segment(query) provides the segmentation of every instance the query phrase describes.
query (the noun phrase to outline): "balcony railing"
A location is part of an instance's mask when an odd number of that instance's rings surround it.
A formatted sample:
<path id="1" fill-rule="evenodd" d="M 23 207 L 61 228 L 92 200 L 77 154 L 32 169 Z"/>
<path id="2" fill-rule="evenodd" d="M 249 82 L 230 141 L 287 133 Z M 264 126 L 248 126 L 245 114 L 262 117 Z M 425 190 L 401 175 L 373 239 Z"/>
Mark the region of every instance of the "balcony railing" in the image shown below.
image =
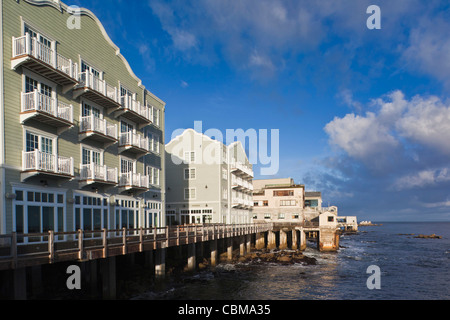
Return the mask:
<path id="1" fill-rule="evenodd" d="M 14 59 L 23 56 L 31 56 L 40 61 L 65 74 L 74 80 L 78 79 L 78 64 L 69 59 L 66 58 L 44 44 L 40 42 L 37 38 L 33 37 L 27 32 L 26 35 L 18 38 L 12 36 L 12 58 Z"/>
<path id="2" fill-rule="evenodd" d="M 252 182 L 249 181 L 240 177 L 236 177 L 235 175 L 232 175 L 232 187 L 238 189 L 245 189 L 249 191 L 253 191 L 253 186 Z"/>
<path id="3" fill-rule="evenodd" d="M 118 182 L 118 168 L 110 168 L 106 166 L 102 165 L 98 165 L 93 163 L 85 165 L 80 165 L 81 170 L 80 175 L 82 181 L 90 180 L 101 181 L 108 183 L 117 184 Z"/>
<path id="4" fill-rule="evenodd" d="M 119 183 L 119 187 L 124 187 L 148 189 L 149 187 L 149 178 L 148 176 L 137 173 L 127 172 L 129 173 L 122 173 L 120 174 Z"/>
<path id="5" fill-rule="evenodd" d="M 80 133 L 90 132 L 94 132 L 99 133 L 103 135 L 118 140 L 118 134 L 117 125 L 112 124 L 108 123 L 105 119 L 101 119 L 93 115 L 82 117 L 80 119 Z"/>
<path id="6" fill-rule="evenodd" d="M 243 174 L 248 176 L 249 177 L 253 177 L 254 175 L 252 166 L 244 165 L 244 164 L 233 161 L 230 165 L 231 166 L 231 170 L 236 172 L 243 173 Z"/>
<path id="7" fill-rule="evenodd" d="M 153 116 L 152 112 L 152 108 L 148 107 L 147 105 L 141 104 L 141 102 L 134 99 L 129 95 L 125 95 L 120 97 L 120 103 L 122 107 L 118 110 L 123 116 L 128 117 L 138 123 L 143 123 L 147 124 L 151 123 Z"/>
<path id="8" fill-rule="evenodd" d="M 45 153 L 38 150 L 36 150 L 29 152 L 23 152 L 23 171 L 41 171 L 50 173 L 63 175 L 70 176 L 74 176 L 74 171 L 73 158 L 62 157 L 57 155 Z"/>
<path id="9" fill-rule="evenodd" d="M 42 94 L 37 90 L 27 93 L 22 93 L 22 100 L 21 113 L 39 112 L 55 117 L 53 118 L 61 119 L 69 123 L 73 123 L 73 106 L 62 102 L 55 99 L 46 95 Z"/>
<path id="10" fill-rule="evenodd" d="M 117 88 L 110 85 L 104 80 L 100 79 L 98 76 L 88 71 L 80 73 L 79 82 L 80 80 L 80 85 L 89 88 L 98 92 L 102 94 L 106 97 L 118 103 L 118 93 Z"/>
<path id="11" fill-rule="evenodd" d="M 145 138 L 141 135 L 132 132 L 128 132 L 126 133 L 122 133 L 120 134 L 119 143 L 119 147 L 131 147 L 141 149 L 146 151 L 149 152 L 149 139 Z"/>

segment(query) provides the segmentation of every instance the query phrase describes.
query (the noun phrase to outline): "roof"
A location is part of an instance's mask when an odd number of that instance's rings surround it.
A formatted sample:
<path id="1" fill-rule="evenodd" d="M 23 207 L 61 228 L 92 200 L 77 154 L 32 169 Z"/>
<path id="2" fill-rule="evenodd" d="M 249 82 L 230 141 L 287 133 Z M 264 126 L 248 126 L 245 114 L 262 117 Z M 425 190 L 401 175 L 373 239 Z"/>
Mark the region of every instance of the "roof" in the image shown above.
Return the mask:
<path id="1" fill-rule="evenodd" d="M 313 191 L 306 191 L 305 193 L 305 197 L 321 197 L 321 192 Z"/>

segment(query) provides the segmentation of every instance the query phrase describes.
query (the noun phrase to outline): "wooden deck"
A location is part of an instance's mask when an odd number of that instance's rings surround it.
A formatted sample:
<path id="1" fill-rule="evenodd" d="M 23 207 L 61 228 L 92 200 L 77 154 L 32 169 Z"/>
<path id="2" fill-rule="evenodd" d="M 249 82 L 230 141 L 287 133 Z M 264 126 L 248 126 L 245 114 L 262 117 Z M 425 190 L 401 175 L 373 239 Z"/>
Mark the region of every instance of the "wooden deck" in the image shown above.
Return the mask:
<path id="1" fill-rule="evenodd" d="M 30 266 L 48 264 L 67 261 L 85 261 L 105 258 L 115 256 L 160 249 L 194 243 L 266 232 L 273 229 L 273 225 L 269 222 L 259 224 L 229 225 L 216 224 L 179 226 L 173 227 L 106 230 L 91 231 L 65 232 L 58 233 L 51 231 L 41 234 L 21 234 L 13 233 L 9 235 L 0 235 L 0 270 L 15 269 Z"/>

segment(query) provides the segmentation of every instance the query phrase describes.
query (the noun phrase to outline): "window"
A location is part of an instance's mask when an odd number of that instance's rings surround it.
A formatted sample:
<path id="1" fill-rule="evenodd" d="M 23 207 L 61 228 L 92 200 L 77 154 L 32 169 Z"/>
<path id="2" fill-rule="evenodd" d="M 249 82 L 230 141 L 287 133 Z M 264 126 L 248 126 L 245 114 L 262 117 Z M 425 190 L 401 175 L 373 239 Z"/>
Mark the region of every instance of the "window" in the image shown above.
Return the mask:
<path id="1" fill-rule="evenodd" d="M 53 145 L 55 144 L 54 139 L 37 133 L 32 132 L 27 130 L 25 134 L 25 151 L 28 152 L 32 152 L 36 150 L 38 150 L 43 153 L 49 154 L 53 154 L 54 150 Z"/>
<path id="2" fill-rule="evenodd" d="M 115 229 L 120 229 L 124 228 L 129 229 L 134 229 L 139 228 L 139 202 L 134 200 L 126 200 L 116 199 L 116 205 L 115 210 L 114 223 Z"/>
<path id="3" fill-rule="evenodd" d="M 268 201 L 263 201 L 263 206 L 269 206 L 269 205 Z"/>
<path id="4" fill-rule="evenodd" d="M 273 196 L 277 197 L 286 196 L 294 196 L 294 191 L 292 190 L 283 190 L 279 191 L 273 191 Z"/>
<path id="5" fill-rule="evenodd" d="M 36 38 L 39 42 L 41 44 L 45 47 L 50 49 L 52 46 L 52 41 L 44 36 L 42 35 L 31 27 L 29 25 L 25 24 L 24 27 L 24 36 L 26 33 L 30 34 L 31 38 Z M 32 49 L 33 50 L 34 50 L 33 46 L 34 46 L 33 40 L 31 43 Z M 43 54 L 45 53 L 40 53 Z"/>
<path id="6" fill-rule="evenodd" d="M 146 174 L 149 178 L 149 183 L 154 186 L 159 186 L 160 184 L 160 169 L 150 166 L 146 166 Z"/>
<path id="7" fill-rule="evenodd" d="M 285 214 L 283 213 L 279 213 L 278 218 L 280 220 L 284 220 L 285 218 Z"/>
<path id="8" fill-rule="evenodd" d="M 162 227 L 161 204 L 160 202 L 151 201 L 147 201 L 145 204 L 144 215 L 144 219 L 143 223 L 145 228 L 160 227 Z M 171 214 L 169 209 L 166 213 L 167 214 Z M 176 214 L 175 210 L 172 214 Z"/>
<path id="9" fill-rule="evenodd" d="M 195 163 L 195 152 L 186 152 L 185 151 L 184 156 L 185 163 L 189 164 L 190 163 Z"/>
<path id="10" fill-rule="evenodd" d="M 281 200 L 280 202 L 280 206 L 296 206 L 296 202 L 297 204 L 296 200 Z"/>
<path id="11" fill-rule="evenodd" d="M 108 209 L 109 207 L 108 199 L 105 197 L 97 195 L 93 196 L 75 194 L 74 215 L 74 224 L 75 230 L 94 231 L 100 231 L 104 228 L 108 229 L 109 227 L 108 219 L 109 213 Z M 102 236 L 100 232 L 95 232 L 91 233 L 85 233 L 86 238 L 98 237 Z"/>
<path id="12" fill-rule="evenodd" d="M 264 219 L 269 220 L 271 219 L 271 214 L 269 213 L 265 213 L 264 215 Z"/>
<path id="13" fill-rule="evenodd" d="M 122 105 L 128 108 L 131 108 L 132 104 L 132 100 L 136 97 L 136 94 L 129 90 L 125 87 L 121 85 L 120 87 L 120 91 L 121 103 Z"/>
<path id="14" fill-rule="evenodd" d="M 319 206 L 319 201 L 317 200 L 305 200 L 305 205 L 306 207 L 310 207 L 314 208 Z"/>
<path id="15" fill-rule="evenodd" d="M 85 147 L 82 147 L 82 164 L 85 165 L 93 164 L 98 165 L 100 166 L 102 163 L 101 156 L 101 152 L 96 150 Z"/>
<path id="16" fill-rule="evenodd" d="M 30 93 L 36 91 L 37 91 L 44 96 L 51 98 L 53 97 L 53 90 L 52 86 L 49 85 L 38 81 L 29 76 L 25 76 L 25 93 Z M 50 103 L 47 101 L 41 101 L 41 103 Z"/>
<path id="17" fill-rule="evenodd" d="M 129 90 L 125 87 L 121 85 L 120 89 L 121 95 L 122 97 L 126 96 L 131 97 L 133 97 L 134 93 L 133 92 Z"/>
<path id="18" fill-rule="evenodd" d="M 121 158 L 121 171 L 119 171 L 123 174 L 130 173 L 135 173 L 135 164 L 133 160 L 125 159 L 126 158 Z"/>
<path id="19" fill-rule="evenodd" d="M 228 195 L 227 188 L 223 188 L 222 193 L 222 197 L 225 201 L 226 200 L 228 199 Z"/>
<path id="20" fill-rule="evenodd" d="M 226 168 L 222 168 L 222 177 L 224 180 L 228 180 L 228 170 Z"/>
<path id="21" fill-rule="evenodd" d="M 39 82 L 27 76 L 25 78 L 25 93 L 28 93 L 33 92 L 36 90 L 38 90 Z"/>
<path id="22" fill-rule="evenodd" d="M 160 153 L 160 136 L 156 134 L 153 133 L 152 136 L 152 144 L 153 144 L 151 149 L 150 150 L 158 154 Z"/>
<path id="23" fill-rule="evenodd" d="M 101 119 L 101 111 L 97 108 L 91 105 L 84 102 L 83 104 L 82 111 L 82 116 L 85 117 L 93 115 L 96 118 Z"/>
<path id="24" fill-rule="evenodd" d="M 13 230 L 18 233 L 26 234 L 37 233 L 47 233 L 48 231 L 61 232 L 65 232 L 66 225 L 65 216 L 65 201 L 64 203 L 65 194 L 46 190 L 35 190 L 18 188 L 13 191 L 16 195 L 13 205 L 14 214 L 13 215 Z M 39 242 L 46 241 L 47 237 L 43 236 L 41 237 L 33 237 L 19 238 L 19 242 L 23 243 L 34 242 Z M 57 236 L 54 240 L 64 240 L 64 236 Z"/>
<path id="25" fill-rule="evenodd" d="M 83 73 L 87 71 L 88 72 L 92 74 L 96 77 L 100 79 L 102 73 L 98 70 L 93 67 L 85 62 L 86 61 L 81 61 L 81 72 Z"/>
<path id="26" fill-rule="evenodd" d="M 254 204 L 254 206 L 259 206 L 259 201 L 255 201 Z"/>
<path id="27" fill-rule="evenodd" d="M 189 168 L 191 169 L 187 168 L 189 169 L 184 169 L 184 180 L 192 180 L 196 179 L 196 169 L 194 168 Z"/>
<path id="28" fill-rule="evenodd" d="M 154 107 L 152 107 L 153 120 L 153 124 L 158 127 L 159 127 L 160 123 L 160 110 Z"/>
<path id="29" fill-rule="evenodd" d="M 334 222 L 334 216 L 328 216 L 328 222 Z"/>
<path id="30" fill-rule="evenodd" d="M 184 199 L 186 200 L 190 200 L 191 198 L 191 200 L 196 198 L 196 188 L 185 188 L 184 191 Z"/>
<path id="31" fill-rule="evenodd" d="M 135 132 L 134 131 L 134 126 L 131 124 L 123 120 L 121 120 L 120 129 L 121 129 L 121 133 Z"/>

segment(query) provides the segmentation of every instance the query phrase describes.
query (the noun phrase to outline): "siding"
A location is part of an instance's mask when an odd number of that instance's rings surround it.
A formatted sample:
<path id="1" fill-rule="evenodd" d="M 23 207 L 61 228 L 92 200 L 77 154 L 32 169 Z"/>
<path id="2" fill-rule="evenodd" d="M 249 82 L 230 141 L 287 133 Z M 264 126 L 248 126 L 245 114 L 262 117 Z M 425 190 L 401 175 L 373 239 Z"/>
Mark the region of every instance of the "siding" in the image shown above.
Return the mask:
<path id="1" fill-rule="evenodd" d="M 143 104 L 145 99 L 154 107 L 160 109 L 160 126 L 149 125 L 149 129 L 161 135 L 160 155 L 150 155 L 137 160 L 137 173 L 144 173 L 145 163 L 152 164 L 164 170 L 165 164 L 162 158 L 164 154 L 164 112 L 165 104 L 160 100 L 144 89 L 136 78 L 130 73 L 126 64 L 118 54 L 117 48 L 113 47 L 105 37 L 96 21 L 88 15 L 81 15 L 81 29 L 67 29 L 67 21 L 70 16 L 66 11 L 62 12 L 49 4 L 35 5 L 22 1 L 5 0 L 1 2 L 3 9 L 3 30 L 4 46 L 3 50 L 5 118 L 5 164 L 10 169 L 6 170 L 6 179 L 5 194 L 12 191 L 11 183 L 20 181 L 20 169 L 22 165 L 22 154 L 24 143 L 23 127 L 20 122 L 21 94 L 23 87 L 22 82 L 24 69 L 20 67 L 15 71 L 11 69 L 12 37 L 18 37 L 22 35 L 22 20 L 49 38 L 57 41 L 57 52 L 65 57 L 78 63 L 79 69 L 82 58 L 104 73 L 104 78 L 107 83 L 120 89 L 120 83 L 137 94 L 137 99 Z M 79 188 L 78 174 L 81 161 L 81 143 L 102 149 L 102 145 L 90 140 L 79 142 L 79 121 L 81 113 L 81 98 L 73 99 L 73 91 L 62 94 L 62 87 L 58 86 L 56 91 L 59 100 L 73 105 L 75 126 L 59 135 L 57 148 L 59 156 L 74 157 L 75 174 L 77 178 L 60 186 L 69 189 L 67 196 L 73 198 L 73 191 Z M 120 170 L 120 158 L 118 154 L 118 143 L 104 150 L 104 164 L 110 167 L 116 167 Z M 26 126 L 40 129 L 54 135 L 58 135 L 56 129 L 35 121 L 27 121 Z M 11 228 L 12 200 L 7 200 L 7 213 L 6 222 L 8 232 Z M 104 117 L 109 123 L 116 124 L 120 131 L 120 120 L 104 113 Z M 67 222 L 72 222 L 72 207 L 69 203 L 66 208 Z M 164 171 L 162 171 L 160 177 L 162 194 L 164 200 Z M 107 190 L 112 194 L 117 193 L 117 189 Z M 54 182 L 52 187 L 60 187 Z M 153 191 L 148 196 L 153 198 Z M 29 182 L 39 185 L 36 181 Z"/>

